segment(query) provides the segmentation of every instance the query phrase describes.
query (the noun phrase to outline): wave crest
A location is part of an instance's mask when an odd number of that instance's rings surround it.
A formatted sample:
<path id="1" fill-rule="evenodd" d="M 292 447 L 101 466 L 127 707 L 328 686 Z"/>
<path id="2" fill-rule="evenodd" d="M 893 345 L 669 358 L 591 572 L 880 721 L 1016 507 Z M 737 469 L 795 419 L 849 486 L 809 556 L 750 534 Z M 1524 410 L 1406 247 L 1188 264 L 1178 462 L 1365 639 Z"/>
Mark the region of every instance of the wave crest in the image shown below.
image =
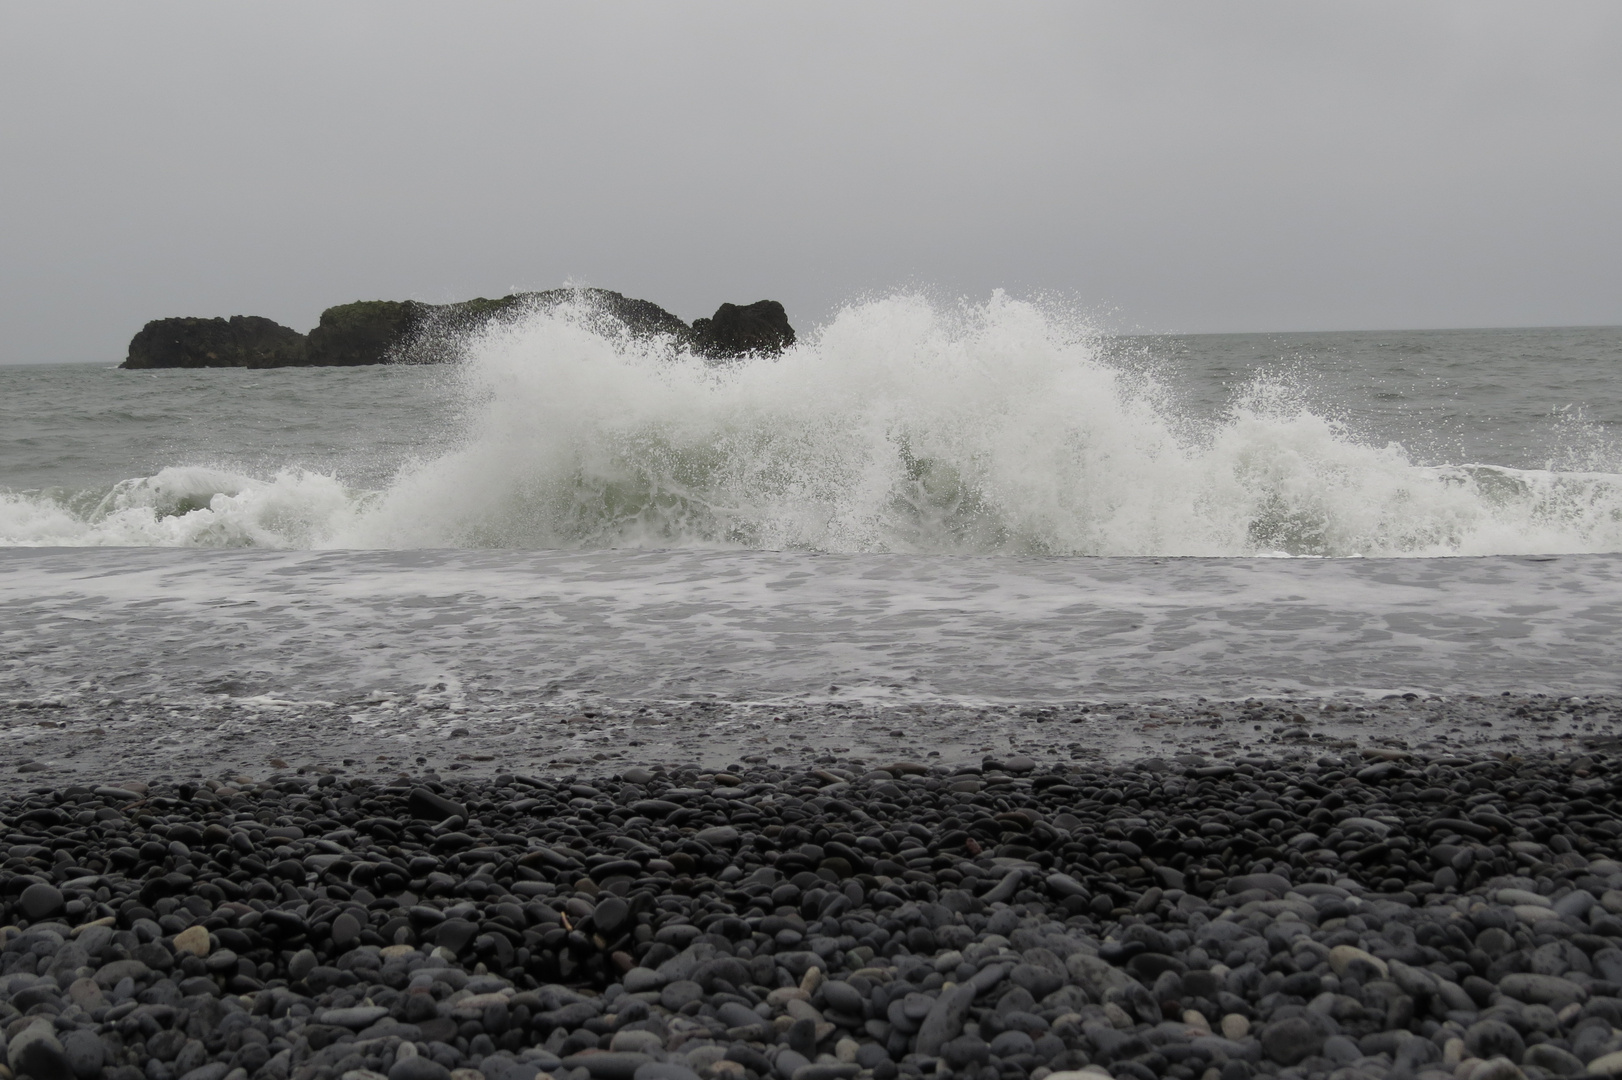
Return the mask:
<path id="1" fill-rule="evenodd" d="M 877 552 L 1202 556 L 1419 556 L 1622 550 L 1622 475 L 1415 464 L 1400 445 L 1367 446 L 1341 425 L 1258 385 L 1216 422 L 1196 423 L 1179 414 L 1156 379 L 1105 362 L 1094 337 L 1035 306 L 997 295 L 983 305 L 944 306 L 906 295 L 852 306 L 780 357 L 720 366 L 674 350 L 670 341 L 609 335 L 582 305 L 566 305 L 489 328 L 466 341 L 459 376 L 472 419 L 458 447 L 405 469 L 381 492 L 352 491 L 330 475 L 290 470 L 264 480 L 200 468 L 172 468 L 87 499 L 46 493 L 0 497 L 0 535 L 6 543 L 206 544 L 287 547 L 725 547 Z"/>

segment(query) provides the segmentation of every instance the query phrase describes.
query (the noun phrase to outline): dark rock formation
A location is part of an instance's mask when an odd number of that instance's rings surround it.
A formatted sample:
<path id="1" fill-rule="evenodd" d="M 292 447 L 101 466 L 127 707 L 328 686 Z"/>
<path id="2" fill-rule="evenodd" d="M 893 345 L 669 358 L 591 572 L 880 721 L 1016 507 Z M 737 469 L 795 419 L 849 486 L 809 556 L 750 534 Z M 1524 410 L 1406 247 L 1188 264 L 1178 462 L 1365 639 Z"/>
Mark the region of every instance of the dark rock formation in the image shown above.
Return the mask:
<path id="1" fill-rule="evenodd" d="M 416 336 L 432 307 L 415 302 L 377 301 L 361 301 L 328 308 L 322 312 L 319 323 L 307 336 L 307 364 L 314 366 L 349 366 L 385 363 L 398 358 L 394 355 Z"/>
<path id="2" fill-rule="evenodd" d="M 268 319 L 255 316 L 236 316 L 229 318 L 167 318 L 149 322 L 131 341 L 125 368 L 272 367 L 305 364 L 305 335 Z"/>
<path id="3" fill-rule="evenodd" d="M 454 361 L 466 335 L 491 322 L 573 303 L 581 303 L 584 320 L 602 333 L 667 337 L 674 348 L 686 348 L 709 359 L 727 359 L 754 354 L 776 354 L 796 340 L 781 303 L 766 300 L 743 307 L 724 303 L 712 319 L 699 319 L 691 326 L 653 303 L 603 289 L 559 289 L 442 305 L 405 301 L 360 301 L 325 309 L 318 325 L 307 336 L 263 318 L 239 316 L 230 319 L 170 318 L 151 322 L 133 338 L 124 368 L 334 366 Z"/>
<path id="4" fill-rule="evenodd" d="M 691 330 L 692 347 L 695 352 L 714 358 L 730 358 L 748 355 L 776 355 L 795 343 L 795 333 L 788 321 L 782 303 L 764 300 L 745 306 L 723 303 L 711 319 L 696 319 Z"/>

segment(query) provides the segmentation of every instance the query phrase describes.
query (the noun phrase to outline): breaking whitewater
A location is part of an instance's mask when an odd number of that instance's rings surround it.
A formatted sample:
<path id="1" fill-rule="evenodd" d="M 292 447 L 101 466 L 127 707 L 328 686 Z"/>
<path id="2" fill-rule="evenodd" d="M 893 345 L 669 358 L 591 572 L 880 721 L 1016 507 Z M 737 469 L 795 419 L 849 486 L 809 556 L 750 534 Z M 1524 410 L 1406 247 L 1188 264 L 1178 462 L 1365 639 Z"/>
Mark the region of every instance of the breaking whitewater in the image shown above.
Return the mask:
<path id="1" fill-rule="evenodd" d="M 580 307 L 565 307 L 488 329 L 464 342 L 461 362 L 434 375 L 414 412 L 398 403 L 368 403 L 354 380 L 385 380 L 383 368 L 342 374 L 351 393 L 314 396 L 285 422 L 342 428 L 364 442 L 377 427 L 369 414 L 392 409 L 390 425 L 438 433 L 401 453 L 379 477 L 375 456 L 365 468 L 216 449 L 209 457 L 185 448 L 150 474 L 96 484 L 20 485 L 0 471 L 0 544 L 11 546 L 180 546 L 277 548 L 759 549 L 809 552 L 1087 556 L 1435 556 L 1622 551 L 1622 477 L 1603 451 L 1565 454 L 1584 468 L 1427 462 L 1400 442 L 1371 436 L 1354 411 L 1324 406 L 1273 375 L 1248 379 L 1216 410 L 1189 409 L 1173 366 L 1124 363 L 1106 339 L 1044 308 L 998 295 L 982 305 L 942 304 L 904 295 L 848 307 L 781 356 L 722 365 L 676 351 L 669 342 L 604 335 Z M 239 372 L 173 372 L 175 380 L 245 378 Z M 75 437 L 116 439 L 115 421 Z M 104 373 L 132 385 L 140 373 Z"/>

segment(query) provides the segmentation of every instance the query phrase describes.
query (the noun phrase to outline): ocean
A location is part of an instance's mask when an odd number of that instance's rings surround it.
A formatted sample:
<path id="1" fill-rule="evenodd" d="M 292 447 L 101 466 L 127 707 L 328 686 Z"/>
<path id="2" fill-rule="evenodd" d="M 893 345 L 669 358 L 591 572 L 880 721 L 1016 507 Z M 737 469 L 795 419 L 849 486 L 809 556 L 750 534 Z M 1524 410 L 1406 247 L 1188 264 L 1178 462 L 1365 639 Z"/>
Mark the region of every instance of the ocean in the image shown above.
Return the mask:
<path id="1" fill-rule="evenodd" d="M 978 305 L 899 296 L 849 306 L 779 357 L 721 365 L 671 354 L 660 342 L 603 337 L 564 309 L 471 336 L 457 364 L 330 369 L 119 371 L 113 363 L 0 366 L 0 697 L 89 701 L 131 693 L 201 701 L 235 679 L 288 699 L 444 687 L 545 697 L 1050 701 L 1122 696 L 1615 691 L 1622 538 L 1622 328 L 1579 328 L 1177 336 L 1103 334 L 1065 310 L 997 295 Z"/>

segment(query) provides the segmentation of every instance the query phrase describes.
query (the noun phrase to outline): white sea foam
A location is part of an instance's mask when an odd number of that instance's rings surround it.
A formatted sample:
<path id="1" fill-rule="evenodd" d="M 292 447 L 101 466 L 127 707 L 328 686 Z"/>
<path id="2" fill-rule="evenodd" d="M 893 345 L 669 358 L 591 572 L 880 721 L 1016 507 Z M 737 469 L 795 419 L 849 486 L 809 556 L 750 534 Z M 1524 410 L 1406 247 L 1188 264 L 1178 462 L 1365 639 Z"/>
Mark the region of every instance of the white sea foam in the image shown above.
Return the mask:
<path id="1" fill-rule="evenodd" d="M 384 694 L 457 711 L 541 700 L 689 700 L 702 693 L 731 700 L 1050 701 L 1312 693 L 1616 693 L 1615 643 L 1622 628 L 1622 555 L 1594 555 L 1437 559 L 1095 559 L 818 554 L 746 551 L 180 551 L 148 548 L 92 553 L 46 549 L 0 551 L 0 656 L 0 701 L 152 699 L 180 705 L 228 692 L 271 711 L 289 701 L 351 702 Z"/>
<path id="2" fill-rule="evenodd" d="M 905 295 L 852 306 L 781 357 L 721 366 L 672 351 L 668 342 L 605 337 L 578 308 L 539 312 L 469 339 L 459 377 L 469 425 L 455 448 L 403 469 L 380 492 L 349 489 L 335 476 L 293 469 L 262 477 L 180 464 L 105 492 L 0 494 L 0 544 L 258 547 L 754 548 L 841 552 L 1246 556 L 1413 556 L 1622 551 L 1622 476 L 1611 473 L 1520 470 L 1491 465 L 1423 466 L 1397 445 L 1368 446 L 1342 425 L 1261 386 L 1242 396 L 1217 422 L 1191 422 L 1170 405 L 1161 385 L 1102 360 L 1095 337 L 1035 306 L 998 295 L 983 305 L 948 306 Z"/>

